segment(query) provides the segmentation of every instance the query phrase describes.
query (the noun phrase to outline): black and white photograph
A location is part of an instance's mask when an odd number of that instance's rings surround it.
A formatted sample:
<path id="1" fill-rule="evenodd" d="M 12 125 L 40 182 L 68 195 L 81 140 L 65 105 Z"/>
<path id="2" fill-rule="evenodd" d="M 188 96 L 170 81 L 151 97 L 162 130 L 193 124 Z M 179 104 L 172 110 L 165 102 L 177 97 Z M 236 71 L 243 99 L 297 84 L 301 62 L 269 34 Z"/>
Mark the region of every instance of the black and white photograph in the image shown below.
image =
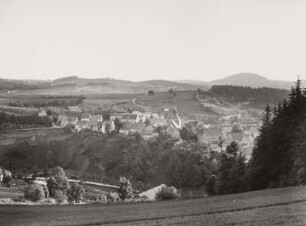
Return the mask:
<path id="1" fill-rule="evenodd" d="M 306 226 L 306 0 L 0 0 L 0 226 L 34 225 L 39 226 L 125 225 L 130 226 L 185 225 L 218 226 Z"/>

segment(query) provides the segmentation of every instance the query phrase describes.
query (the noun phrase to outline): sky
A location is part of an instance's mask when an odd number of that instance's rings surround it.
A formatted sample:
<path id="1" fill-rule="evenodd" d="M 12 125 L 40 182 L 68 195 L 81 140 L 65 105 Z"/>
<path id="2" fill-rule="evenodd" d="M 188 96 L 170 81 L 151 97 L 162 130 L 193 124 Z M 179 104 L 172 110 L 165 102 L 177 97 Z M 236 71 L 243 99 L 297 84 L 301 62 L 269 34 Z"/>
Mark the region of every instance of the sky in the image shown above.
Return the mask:
<path id="1" fill-rule="evenodd" d="M 136 81 L 154 79 L 181 80 L 199 80 L 208 81 L 221 78 L 238 72 L 253 72 L 272 79 L 293 81 L 299 74 L 301 79 L 306 79 L 306 0 L 15 0 L 0 0 L 0 77 L 14 79 L 54 79 L 66 76 L 75 76 L 93 78 L 106 77 Z"/>

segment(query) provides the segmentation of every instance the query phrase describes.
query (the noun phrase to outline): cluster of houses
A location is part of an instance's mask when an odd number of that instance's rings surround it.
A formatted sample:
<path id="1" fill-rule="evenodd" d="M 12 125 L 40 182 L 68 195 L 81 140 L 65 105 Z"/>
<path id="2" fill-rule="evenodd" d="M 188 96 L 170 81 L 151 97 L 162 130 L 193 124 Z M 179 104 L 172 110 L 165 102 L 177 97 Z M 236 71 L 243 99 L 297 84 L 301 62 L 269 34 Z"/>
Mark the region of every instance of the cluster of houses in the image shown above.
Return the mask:
<path id="1" fill-rule="evenodd" d="M 162 113 L 142 112 L 138 111 L 134 111 L 130 113 L 124 112 L 116 112 L 110 113 L 109 119 L 105 120 L 101 114 L 92 114 L 89 112 L 82 112 L 77 106 L 69 107 L 67 112 L 58 114 L 57 119 L 58 119 L 58 123 L 61 127 L 72 126 L 76 132 L 80 132 L 84 130 L 90 130 L 94 132 L 105 134 L 110 133 L 116 129 L 115 124 L 115 120 L 118 119 L 121 124 L 120 128 L 119 133 L 127 135 L 130 134 L 137 133 L 141 134 L 143 138 L 149 138 L 153 137 L 158 136 L 158 127 L 162 127 L 165 132 L 171 137 L 175 138 L 179 138 L 179 131 L 181 127 L 181 122 L 179 117 L 176 113 L 174 120 L 170 120 L 166 119 Z"/>
<path id="2" fill-rule="evenodd" d="M 233 130 L 233 124 L 228 122 L 220 125 L 207 125 L 201 120 L 190 120 L 189 122 L 181 118 L 175 109 L 172 111 L 168 109 L 160 113 L 134 111 L 130 113 L 124 112 L 116 112 L 110 113 L 109 119 L 105 120 L 101 114 L 82 110 L 77 106 L 70 106 L 66 112 L 61 112 L 57 114 L 58 123 L 61 127 L 72 126 L 76 132 L 80 132 L 84 130 L 88 130 L 103 134 L 107 134 L 116 130 L 115 121 L 117 119 L 122 123 L 118 132 L 126 135 L 138 133 L 145 139 L 158 136 L 159 132 L 162 132 L 166 134 L 171 138 L 180 139 L 181 135 L 180 131 L 184 127 L 196 135 L 198 143 L 207 144 L 214 150 L 220 150 L 220 141 L 224 139 L 222 150 L 233 140 L 237 141 L 239 145 L 245 148 L 252 149 L 257 132 L 258 124 L 244 124 L 245 129 L 236 131 Z"/>

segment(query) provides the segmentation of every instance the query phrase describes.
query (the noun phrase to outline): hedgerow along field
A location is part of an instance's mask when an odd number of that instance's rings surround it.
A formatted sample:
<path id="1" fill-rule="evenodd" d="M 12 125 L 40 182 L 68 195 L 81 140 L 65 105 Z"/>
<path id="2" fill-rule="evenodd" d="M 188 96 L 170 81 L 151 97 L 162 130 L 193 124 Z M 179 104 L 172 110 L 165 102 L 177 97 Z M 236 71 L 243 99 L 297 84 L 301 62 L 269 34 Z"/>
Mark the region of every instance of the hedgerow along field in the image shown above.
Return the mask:
<path id="1" fill-rule="evenodd" d="M 231 195 L 227 195 L 194 199 L 190 199 L 147 203 L 103 204 L 78 205 L 56 206 L 0 206 L 0 225 L 103 225 L 174 225 L 178 224 L 189 225 L 287 225 L 300 226 L 306 224 L 306 197 L 305 190 L 306 186 L 265 190 Z"/>

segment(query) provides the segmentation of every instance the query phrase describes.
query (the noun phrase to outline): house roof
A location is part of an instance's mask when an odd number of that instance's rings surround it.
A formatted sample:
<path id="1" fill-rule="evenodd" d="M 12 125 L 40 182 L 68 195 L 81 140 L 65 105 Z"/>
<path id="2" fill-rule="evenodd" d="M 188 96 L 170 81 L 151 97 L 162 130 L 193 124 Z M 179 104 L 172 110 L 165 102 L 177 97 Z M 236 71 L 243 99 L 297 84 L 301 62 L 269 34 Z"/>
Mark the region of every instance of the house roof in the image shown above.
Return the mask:
<path id="1" fill-rule="evenodd" d="M 90 118 L 91 116 L 91 114 L 87 112 L 84 113 L 80 116 L 83 118 Z"/>
<path id="2" fill-rule="evenodd" d="M 121 117 L 127 113 L 110 113 L 110 117 Z"/>
<path id="3" fill-rule="evenodd" d="M 81 121 L 83 120 L 79 121 L 78 121 L 76 125 L 81 126 L 87 126 L 88 124 L 88 122 L 86 121 Z"/>
<path id="4" fill-rule="evenodd" d="M 88 126 L 98 126 L 98 122 L 96 121 L 89 121 L 88 124 Z"/>
<path id="5" fill-rule="evenodd" d="M 222 136 L 223 134 L 222 135 L 222 130 L 218 127 L 209 127 L 207 128 L 202 130 L 203 135 L 208 136 L 216 136 L 214 137 L 218 136 Z"/>
<path id="6" fill-rule="evenodd" d="M 151 125 L 147 125 L 149 126 L 146 126 L 143 128 L 143 132 L 146 133 L 152 133 L 153 132 L 155 128 Z"/>
<path id="7" fill-rule="evenodd" d="M 145 127 L 145 124 L 141 122 L 139 123 L 135 123 L 131 124 L 130 129 L 131 130 L 133 130 L 141 133 Z"/>
<path id="8" fill-rule="evenodd" d="M 134 114 L 124 114 L 121 119 L 124 120 L 136 120 L 138 115 Z"/>
<path id="9" fill-rule="evenodd" d="M 231 133 L 231 135 L 232 139 L 237 141 L 241 141 L 243 137 L 243 133 Z"/>
<path id="10" fill-rule="evenodd" d="M 125 121 L 122 125 L 122 130 L 130 130 L 132 123 L 126 122 Z"/>
<path id="11" fill-rule="evenodd" d="M 139 111 L 133 111 L 132 114 L 135 114 L 141 116 L 143 115 L 143 113 Z"/>
<path id="12" fill-rule="evenodd" d="M 99 115 L 92 115 L 91 120 L 92 121 L 99 121 L 103 119 L 102 115 L 98 114 Z"/>
<path id="13" fill-rule="evenodd" d="M 166 122 L 164 119 L 158 118 L 153 118 L 149 120 L 151 121 L 149 122 L 153 125 L 157 125 L 155 124 L 159 125 L 163 125 L 167 123 Z"/>
<path id="14" fill-rule="evenodd" d="M 71 116 L 67 118 L 69 119 L 68 120 L 69 122 L 74 121 L 78 121 L 78 118 L 76 117 Z"/>
<path id="15" fill-rule="evenodd" d="M 80 111 L 80 108 L 77 106 L 68 106 L 68 110 L 73 111 Z"/>

